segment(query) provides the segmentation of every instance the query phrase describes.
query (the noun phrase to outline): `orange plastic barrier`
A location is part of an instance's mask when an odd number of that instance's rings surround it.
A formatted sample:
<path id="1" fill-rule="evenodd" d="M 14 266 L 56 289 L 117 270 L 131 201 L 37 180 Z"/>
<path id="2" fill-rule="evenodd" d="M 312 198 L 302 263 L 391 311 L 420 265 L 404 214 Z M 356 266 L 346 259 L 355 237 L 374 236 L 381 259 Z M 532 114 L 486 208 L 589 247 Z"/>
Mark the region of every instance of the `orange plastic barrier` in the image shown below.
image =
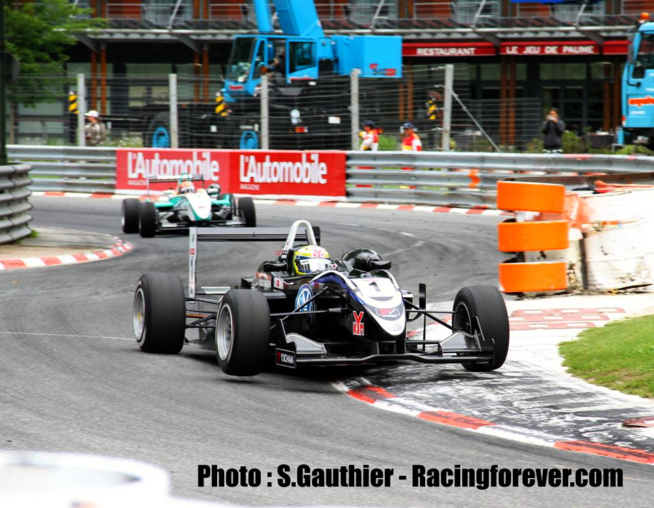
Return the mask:
<path id="1" fill-rule="evenodd" d="M 567 278 L 567 270 L 566 263 L 562 261 L 560 262 L 507 263 L 501 263 L 499 266 L 499 278 L 500 290 L 506 293 L 536 292 L 560 290 L 566 289 L 568 285 Z"/>
<path id="2" fill-rule="evenodd" d="M 567 249 L 569 245 L 568 236 L 568 222 L 563 220 L 558 221 L 538 222 L 506 222 L 498 225 L 499 250 L 502 252 L 518 252 L 533 251 L 556 250 Z"/>
<path id="3" fill-rule="evenodd" d="M 497 208 L 502 210 L 519 211 L 562 213 L 564 209 L 565 195 L 565 187 L 561 185 L 534 183 L 499 181 L 497 184 Z"/>

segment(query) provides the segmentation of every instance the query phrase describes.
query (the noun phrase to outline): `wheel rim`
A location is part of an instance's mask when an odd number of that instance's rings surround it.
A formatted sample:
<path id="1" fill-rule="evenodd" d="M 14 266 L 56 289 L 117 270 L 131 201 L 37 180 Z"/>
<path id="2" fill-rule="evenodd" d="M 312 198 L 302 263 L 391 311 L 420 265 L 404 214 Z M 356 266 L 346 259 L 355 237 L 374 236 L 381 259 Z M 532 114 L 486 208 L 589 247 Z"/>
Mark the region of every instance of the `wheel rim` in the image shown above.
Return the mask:
<path id="1" fill-rule="evenodd" d="M 133 322 L 134 332 L 138 341 L 140 341 L 144 335 L 145 325 L 145 299 L 144 294 L 142 288 L 139 287 L 135 295 L 133 310 Z"/>
<path id="2" fill-rule="evenodd" d="M 456 307 L 454 316 L 453 321 L 453 325 L 456 329 L 472 335 L 473 331 L 472 320 L 470 312 L 468 308 L 464 302 L 459 302 Z"/>
<path id="3" fill-rule="evenodd" d="M 227 359 L 231 351 L 233 339 L 233 319 L 231 309 L 229 305 L 225 305 L 221 308 L 216 328 L 216 341 L 218 356 L 223 361 Z"/>

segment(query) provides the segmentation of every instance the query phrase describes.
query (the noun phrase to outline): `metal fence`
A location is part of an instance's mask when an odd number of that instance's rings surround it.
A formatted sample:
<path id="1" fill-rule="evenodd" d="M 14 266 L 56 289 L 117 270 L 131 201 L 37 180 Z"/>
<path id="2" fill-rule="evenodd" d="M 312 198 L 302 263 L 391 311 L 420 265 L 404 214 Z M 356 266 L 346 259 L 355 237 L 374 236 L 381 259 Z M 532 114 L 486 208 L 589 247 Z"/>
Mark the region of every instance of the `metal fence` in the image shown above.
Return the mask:
<path id="1" fill-rule="evenodd" d="M 579 185 L 578 175 L 619 175 L 625 183 L 635 180 L 637 175 L 652 172 L 652 159 L 647 157 L 599 155 L 549 155 L 443 152 L 361 152 L 351 151 L 347 153 L 346 182 L 346 195 L 349 200 L 385 203 L 406 203 L 430 205 L 455 205 L 464 207 L 483 206 L 494 207 L 496 200 L 496 182 L 505 179 L 544 178 L 563 183 L 567 180 L 573 185 Z M 31 164 L 32 190 L 43 191 L 67 191 L 97 193 L 113 193 L 115 189 L 116 165 L 116 149 L 110 148 L 54 147 L 9 145 L 10 158 Z M 592 176 L 601 179 L 609 179 L 608 176 Z M 19 182 L 28 182 L 26 177 Z"/>
<path id="2" fill-rule="evenodd" d="M 100 146 L 151 147 L 171 146 L 167 137 L 173 124 L 170 113 L 172 103 L 177 115 L 179 148 L 245 148 L 244 143 L 261 147 L 261 95 L 242 102 L 227 104 L 228 116 L 218 113 L 217 94 L 224 85 L 219 76 L 194 77 L 190 67 L 179 66 L 173 91 L 170 76 L 154 75 L 116 76 L 103 81 L 96 77 L 51 76 L 36 80 L 33 88 L 14 87 L 9 90 L 10 120 L 8 127 L 9 144 L 80 145 L 78 131 L 83 124 L 78 117 L 85 111 L 98 110 L 107 130 L 107 136 Z M 358 95 L 354 96 L 350 76 L 328 76 L 295 87 L 292 94 L 282 88 L 277 75 L 270 76 L 268 98 L 270 149 L 351 149 L 352 112 L 359 111 L 358 120 L 374 120 L 383 135 L 381 149 L 390 150 L 399 147 L 401 136 L 400 126 L 408 121 L 413 122 L 422 137 L 424 149 L 440 149 L 444 120 L 445 66 L 421 66 L 406 67 L 403 78 L 358 78 Z M 454 66 L 451 130 L 452 149 L 459 151 L 492 151 L 494 146 L 482 135 L 482 130 L 503 150 L 523 149 L 535 138 L 540 137 L 541 99 L 474 99 L 471 92 L 474 80 L 464 63 Z M 430 100 L 437 108 L 437 114 L 429 115 Z M 17 106 L 25 101 L 34 103 L 33 107 Z M 45 95 L 53 102 L 41 102 Z"/>
<path id="3" fill-rule="evenodd" d="M 27 212 L 32 208 L 28 201 L 31 192 L 28 187 L 32 180 L 27 176 L 31 166 L 24 164 L 0 166 L 0 244 L 9 243 L 26 237 L 32 233 L 28 225 L 32 218 Z"/>

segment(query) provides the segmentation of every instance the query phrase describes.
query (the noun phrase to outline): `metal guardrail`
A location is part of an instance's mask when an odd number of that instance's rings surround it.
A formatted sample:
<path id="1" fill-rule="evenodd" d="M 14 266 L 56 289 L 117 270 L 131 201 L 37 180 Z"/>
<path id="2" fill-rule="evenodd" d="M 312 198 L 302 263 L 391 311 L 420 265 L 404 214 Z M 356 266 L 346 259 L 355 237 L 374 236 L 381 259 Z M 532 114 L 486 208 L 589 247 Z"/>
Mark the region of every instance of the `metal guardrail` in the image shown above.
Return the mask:
<path id="1" fill-rule="evenodd" d="M 0 166 L 0 244 L 10 243 L 26 237 L 32 233 L 28 225 L 32 218 L 27 213 L 32 207 L 28 200 L 31 192 L 28 188 L 31 182 L 28 173 L 31 167 L 25 164 Z"/>
<path id="2" fill-rule="evenodd" d="M 347 153 L 346 182 L 346 195 L 350 200 L 386 203 L 408 203 L 430 205 L 485 206 L 494 207 L 496 200 L 496 184 L 498 180 L 539 177 L 539 181 L 557 181 L 564 177 L 595 174 L 622 175 L 621 181 L 630 182 L 627 174 L 651 172 L 654 167 L 654 157 L 600 155 L 475 153 L 471 152 L 361 152 L 351 151 Z M 8 145 L 9 158 L 32 165 L 30 176 L 33 180 L 30 190 L 70 192 L 114 193 L 116 180 L 116 148 Z M 572 179 L 570 185 L 579 185 L 580 180 Z"/>
<path id="3" fill-rule="evenodd" d="M 578 175 L 642 173 L 650 172 L 654 166 L 654 159 L 647 157 L 602 155 L 473 153 L 449 152 L 398 152 L 348 152 L 346 174 L 346 191 L 348 198 L 372 202 L 425 204 L 429 205 L 494 206 L 496 202 L 496 184 L 498 180 L 540 176 L 540 181 Z"/>
<path id="4" fill-rule="evenodd" d="M 96 192 L 113 193 L 115 189 L 116 177 L 116 148 L 30 145 L 8 145 L 9 159 L 31 164 L 30 176 L 32 180 L 31 190 L 35 191 L 88 192 Z"/>

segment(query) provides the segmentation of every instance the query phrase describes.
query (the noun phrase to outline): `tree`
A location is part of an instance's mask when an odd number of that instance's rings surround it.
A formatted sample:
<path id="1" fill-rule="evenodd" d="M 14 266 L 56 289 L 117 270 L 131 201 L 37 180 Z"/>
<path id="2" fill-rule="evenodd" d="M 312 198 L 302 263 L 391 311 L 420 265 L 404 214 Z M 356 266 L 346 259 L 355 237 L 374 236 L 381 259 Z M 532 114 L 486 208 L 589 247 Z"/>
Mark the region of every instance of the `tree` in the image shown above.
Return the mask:
<path id="1" fill-rule="evenodd" d="M 61 86 L 56 86 L 57 77 L 64 81 L 63 65 L 68 58 L 66 52 L 69 47 L 79 43 L 74 34 L 106 26 L 106 20 L 99 18 L 90 18 L 93 9 L 77 7 L 68 0 L 24 0 L 17 2 L 4 2 L 6 46 L 8 52 L 12 53 L 20 62 L 21 68 L 18 82 L 10 86 L 10 99 L 12 103 L 32 107 L 41 102 L 54 102 L 61 99 Z"/>

